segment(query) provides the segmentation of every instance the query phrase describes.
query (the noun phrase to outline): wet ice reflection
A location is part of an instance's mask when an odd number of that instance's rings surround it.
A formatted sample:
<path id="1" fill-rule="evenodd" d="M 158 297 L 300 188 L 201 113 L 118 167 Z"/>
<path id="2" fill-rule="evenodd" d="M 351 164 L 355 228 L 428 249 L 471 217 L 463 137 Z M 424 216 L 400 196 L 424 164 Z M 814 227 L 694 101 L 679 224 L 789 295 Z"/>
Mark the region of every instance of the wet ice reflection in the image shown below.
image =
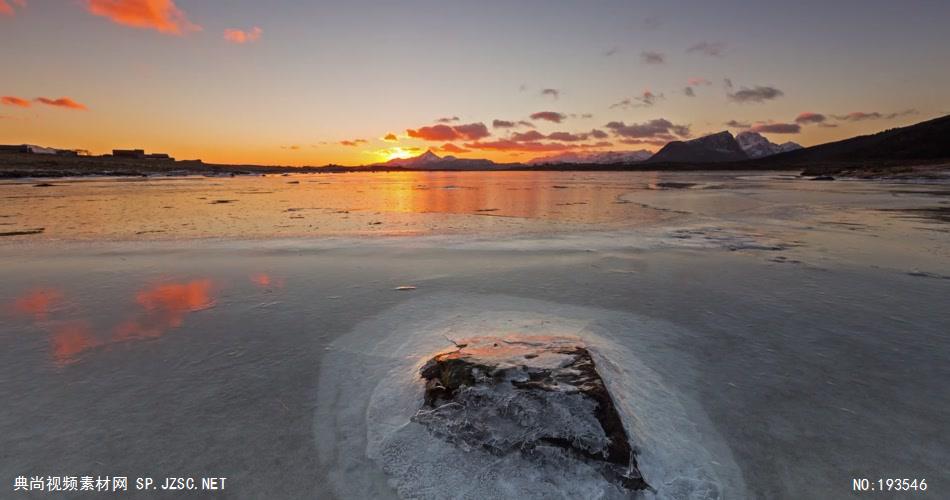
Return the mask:
<path id="1" fill-rule="evenodd" d="M 75 363 L 92 350 L 126 342 L 156 339 L 184 326 L 190 314 L 214 308 L 221 285 L 210 277 L 146 284 L 131 292 L 132 305 L 119 304 L 115 311 L 92 310 L 81 304 L 82 293 L 69 293 L 54 287 L 34 288 L 26 290 L 4 307 L 6 315 L 21 321 L 25 320 L 47 334 L 49 359 L 59 367 Z M 251 282 L 262 289 L 269 290 L 281 288 L 285 279 L 265 273 L 251 274 Z M 94 321 L 95 317 L 104 317 L 106 321 Z"/>

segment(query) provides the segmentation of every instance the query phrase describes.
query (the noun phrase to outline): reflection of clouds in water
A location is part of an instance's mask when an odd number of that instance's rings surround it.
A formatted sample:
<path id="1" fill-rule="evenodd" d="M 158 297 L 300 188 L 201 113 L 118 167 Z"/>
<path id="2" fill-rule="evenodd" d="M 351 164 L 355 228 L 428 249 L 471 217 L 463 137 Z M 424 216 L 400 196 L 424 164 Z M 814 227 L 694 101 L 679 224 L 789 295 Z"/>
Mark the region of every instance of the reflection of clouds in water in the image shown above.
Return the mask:
<path id="1" fill-rule="evenodd" d="M 181 327 L 187 315 L 193 312 L 209 309 L 215 305 L 214 284 L 211 279 L 199 279 L 191 281 L 164 283 L 143 288 L 135 293 L 135 302 L 142 308 L 135 316 L 109 329 L 102 329 L 98 331 L 111 333 L 106 336 L 96 335 L 94 328 L 85 320 L 64 320 L 50 321 L 50 317 L 61 303 L 65 302 L 65 293 L 53 288 L 41 288 L 30 290 L 14 300 L 9 308 L 15 315 L 29 317 L 35 325 L 49 331 L 50 356 L 57 365 L 62 366 L 76 362 L 81 355 L 91 349 L 125 341 L 159 338 L 170 330 Z"/>
<path id="2" fill-rule="evenodd" d="M 135 318 L 118 325 L 114 331 L 113 340 L 117 341 L 154 338 L 160 337 L 170 329 L 181 327 L 185 316 L 189 313 L 214 307 L 214 300 L 212 296 L 212 281 L 207 279 L 181 283 L 172 283 L 159 285 L 139 291 L 135 300 L 145 310 Z"/>
<path id="3" fill-rule="evenodd" d="M 36 322 L 46 321 L 51 308 L 62 300 L 63 294 L 59 290 L 47 288 L 36 289 L 23 295 L 15 300 L 12 305 L 12 310 L 16 313 L 32 316 Z"/>
<path id="4" fill-rule="evenodd" d="M 283 288 L 285 281 L 283 278 L 273 277 L 266 273 L 258 273 L 250 276 L 249 278 L 251 282 L 264 289 Z"/>

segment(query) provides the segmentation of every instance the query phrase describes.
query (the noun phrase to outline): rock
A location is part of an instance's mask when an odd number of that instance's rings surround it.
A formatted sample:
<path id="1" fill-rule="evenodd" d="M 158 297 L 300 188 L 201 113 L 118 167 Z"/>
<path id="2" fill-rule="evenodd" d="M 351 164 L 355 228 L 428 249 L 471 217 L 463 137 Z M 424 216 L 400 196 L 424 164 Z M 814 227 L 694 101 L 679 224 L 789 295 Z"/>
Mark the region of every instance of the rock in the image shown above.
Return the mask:
<path id="1" fill-rule="evenodd" d="M 424 425 L 435 435 L 464 449 L 479 447 L 499 455 L 518 452 L 526 455 L 547 454 L 554 450 L 597 467 L 606 479 L 629 490 L 649 489 L 641 475 L 622 420 L 587 348 L 580 339 L 564 337 L 476 337 L 458 341 L 456 350 L 436 355 L 425 363 L 419 372 L 426 382 L 423 408 L 413 417 L 413 421 Z"/>

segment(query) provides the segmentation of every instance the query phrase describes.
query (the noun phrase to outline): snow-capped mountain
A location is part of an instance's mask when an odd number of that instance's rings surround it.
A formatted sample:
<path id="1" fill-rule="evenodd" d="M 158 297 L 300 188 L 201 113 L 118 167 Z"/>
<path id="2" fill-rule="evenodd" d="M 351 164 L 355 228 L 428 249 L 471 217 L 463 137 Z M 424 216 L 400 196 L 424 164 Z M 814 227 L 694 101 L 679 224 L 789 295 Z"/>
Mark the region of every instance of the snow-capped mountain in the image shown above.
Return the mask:
<path id="1" fill-rule="evenodd" d="M 485 159 L 464 159 L 453 156 L 449 156 L 441 157 L 429 150 L 418 156 L 410 158 L 398 158 L 376 165 L 381 165 L 393 167 L 400 167 L 412 169 L 449 170 L 472 170 L 489 169 L 496 166 L 495 162 Z"/>
<path id="2" fill-rule="evenodd" d="M 687 141 L 673 141 L 667 144 L 647 161 L 651 163 L 667 162 L 672 163 L 708 163 L 746 160 L 748 157 L 731 133 L 724 131 Z"/>
<path id="3" fill-rule="evenodd" d="M 595 152 L 566 152 L 548 156 L 536 158 L 530 161 L 529 164 L 560 164 L 567 163 L 590 164 L 605 164 L 636 163 L 644 161 L 650 158 L 654 154 L 650 151 L 646 150 L 637 150 L 633 151 L 617 151 Z"/>
<path id="4" fill-rule="evenodd" d="M 802 149 L 802 146 L 791 141 L 780 144 L 773 143 L 759 133 L 751 131 L 745 131 L 740 133 L 736 136 L 736 140 L 742 149 L 750 158 L 755 159 L 795 150 Z"/>

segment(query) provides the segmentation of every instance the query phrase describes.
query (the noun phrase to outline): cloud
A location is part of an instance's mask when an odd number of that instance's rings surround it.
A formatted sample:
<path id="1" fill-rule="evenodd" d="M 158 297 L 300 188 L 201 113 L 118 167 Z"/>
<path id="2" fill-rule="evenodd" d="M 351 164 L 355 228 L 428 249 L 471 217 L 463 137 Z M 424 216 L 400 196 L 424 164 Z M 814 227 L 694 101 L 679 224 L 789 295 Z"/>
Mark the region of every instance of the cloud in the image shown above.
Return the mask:
<path id="1" fill-rule="evenodd" d="M 226 29 L 223 36 L 225 40 L 235 44 L 242 44 L 256 42 L 262 36 L 263 30 L 259 27 L 254 27 L 246 31 L 239 29 Z"/>
<path id="2" fill-rule="evenodd" d="M 62 97 L 55 99 L 43 97 L 38 97 L 34 99 L 34 101 L 51 106 L 60 107 L 77 110 L 87 110 L 86 106 L 75 101 L 67 97 Z"/>
<path id="3" fill-rule="evenodd" d="M 800 125 L 796 123 L 765 123 L 753 125 L 750 130 L 754 132 L 762 133 L 785 134 L 795 134 L 800 133 L 801 129 Z"/>
<path id="4" fill-rule="evenodd" d="M 707 56 L 717 57 L 722 55 L 725 48 L 725 44 L 721 42 L 710 42 L 702 41 L 691 46 L 685 51 L 688 53 L 700 53 Z"/>
<path id="5" fill-rule="evenodd" d="M 486 150 L 505 151 L 538 152 L 561 151 L 572 149 L 572 147 L 564 144 L 558 143 L 524 142 L 520 142 L 507 139 L 485 142 L 466 143 L 465 147 L 472 149 Z"/>
<path id="6" fill-rule="evenodd" d="M 450 117 L 441 117 L 434 121 L 437 123 L 450 123 L 460 121 L 460 118 L 457 116 L 454 116 Z"/>
<path id="7" fill-rule="evenodd" d="M 557 112 L 549 111 L 543 111 L 531 114 L 530 117 L 533 120 L 542 120 L 549 121 L 555 123 L 561 123 L 566 117 L 566 115 Z"/>
<path id="8" fill-rule="evenodd" d="M 531 128 L 535 128 L 535 125 L 529 121 L 523 120 L 521 120 L 516 123 L 519 125 Z"/>
<path id="9" fill-rule="evenodd" d="M 542 140 L 546 138 L 546 136 L 535 130 L 532 130 L 527 132 L 516 132 L 511 134 L 509 138 L 510 140 L 518 142 L 530 142 Z"/>
<path id="10" fill-rule="evenodd" d="M 495 119 L 492 124 L 493 128 L 512 128 L 516 127 L 517 123 L 510 121 Z"/>
<path id="11" fill-rule="evenodd" d="M 645 64 L 662 64 L 666 62 L 665 55 L 659 52 L 653 51 L 642 51 L 640 55 L 641 62 Z"/>
<path id="12" fill-rule="evenodd" d="M 633 107 L 650 107 L 654 105 L 656 101 L 665 98 L 663 94 L 655 94 L 647 88 L 641 95 L 633 98 L 626 98 L 618 102 L 611 105 L 610 109 L 620 108 L 623 109 L 627 109 Z"/>
<path id="13" fill-rule="evenodd" d="M 637 139 L 661 137 L 665 139 L 674 135 L 687 138 L 690 134 L 689 125 L 676 125 L 665 119 L 655 119 L 641 123 L 636 123 L 628 125 L 623 122 L 610 122 L 604 126 L 611 130 L 616 136 L 620 137 Z"/>
<path id="14" fill-rule="evenodd" d="M 13 16 L 15 13 L 14 6 L 20 7 L 22 8 L 26 6 L 25 0 L 10 0 L 10 4 L 5 0 L 0 0 L 0 15 L 6 15 Z"/>
<path id="15" fill-rule="evenodd" d="M 726 125 L 733 128 L 737 128 L 746 129 L 751 127 L 751 124 L 735 120 L 731 120 L 725 123 L 725 125 Z"/>
<path id="16" fill-rule="evenodd" d="M 442 124 L 422 127 L 418 129 L 407 129 L 407 133 L 410 137 L 430 141 L 478 140 L 487 137 L 491 135 L 487 128 L 484 124 L 480 122 L 462 125 L 452 126 Z"/>
<path id="17" fill-rule="evenodd" d="M 831 115 L 836 119 L 840 121 L 859 121 L 883 119 L 888 120 L 917 113 L 917 110 L 913 109 L 908 109 L 903 111 L 890 113 L 872 112 L 852 112 L 845 115 Z"/>
<path id="18" fill-rule="evenodd" d="M 87 11 L 94 15 L 105 17 L 118 24 L 135 28 L 152 29 L 164 34 L 175 35 L 181 35 L 187 32 L 200 31 L 201 27 L 190 22 L 185 13 L 178 8 L 173 0 L 84 0 Z"/>
<path id="19" fill-rule="evenodd" d="M 616 47 L 612 47 L 603 52 L 604 57 L 610 57 L 618 53 L 620 48 Z"/>
<path id="20" fill-rule="evenodd" d="M 825 115 L 819 113 L 807 112 L 802 112 L 795 118 L 795 122 L 799 124 L 819 124 L 825 122 L 827 118 Z"/>
<path id="21" fill-rule="evenodd" d="M 361 144 L 366 144 L 368 141 L 364 139 L 354 139 L 352 140 L 345 140 L 339 141 L 339 144 L 344 146 L 353 147 L 359 146 Z"/>
<path id="22" fill-rule="evenodd" d="M 546 88 L 541 90 L 540 94 L 543 96 L 549 96 L 554 97 L 552 98 L 556 100 L 559 98 L 560 92 L 558 89 L 550 88 Z"/>
<path id="23" fill-rule="evenodd" d="M 31 104 L 28 100 L 13 96 L 0 96 L 0 102 L 4 105 L 22 107 L 26 108 L 31 106 Z"/>
<path id="24" fill-rule="evenodd" d="M 469 152 L 469 150 L 460 147 L 451 143 L 447 143 L 436 149 L 438 149 L 443 152 L 459 154 Z"/>
<path id="25" fill-rule="evenodd" d="M 479 140 L 490 136 L 491 134 L 485 124 L 480 122 L 476 123 L 454 126 L 455 131 L 460 135 L 462 139 L 469 140 Z"/>
<path id="26" fill-rule="evenodd" d="M 389 142 L 394 142 L 398 141 L 398 137 L 394 134 L 392 133 L 388 133 L 388 134 L 384 136 L 382 140 Z"/>
<path id="27" fill-rule="evenodd" d="M 293 150 L 294 151 L 300 150 L 302 148 L 298 145 L 288 145 L 284 146 L 281 146 L 281 149 Z"/>
<path id="28" fill-rule="evenodd" d="M 712 85 L 712 82 L 704 78 L 698 77 L 692 77 L 687 80 L 687 85 L 694 87 L 699 86 L 708 86 Z"/>
<path id="29" fill-rule="evenodd" d="M 597 129 L 593 129 L 590 133 L 590 136 L 596 139 L 606 139 L 609 135 L 605 132 Z"/>
<path id="30" fill-rule="evenodd" d="M 547 136 L 548 139 L 563 142 L 577 142 L 587 140 L 590 134 L 579 134 L 567 132 L 553 132 Z"/>
<path id="31" fill-rule="evenodd" d="M 695 93 L 692 87 L 688 86 L 683 89 L 684 96 L 685 95 L 689 97 L 695 97 Z"/>
<path id="32" fill-rule="evenodd" d="M 642 107 L 648 107 L 653 106 L 658 99 L 663 99 L 665 98 L 663 94 L 656 94 L 652 93 L 648 88 L 639 96 L 633 99 L 641 103 Z"/>
<path id="33" fill-rule="evenodd" d="M 734 86 L 732 80 L 729 78 L 724 78 L 723 81 L 723 86 L 727 89 L 731 90 Z"/>
<path id="34" fill-rule="evenodd" d="M 751 88 L 743 87 L 737 91 L 728 93 L 728 98 L 733 101 L 739 103 L 761 103 L 770 100 L 776 99 L 784 95 L 782 91 L 774 87 L 768 86 L 755 86 Z"/>

